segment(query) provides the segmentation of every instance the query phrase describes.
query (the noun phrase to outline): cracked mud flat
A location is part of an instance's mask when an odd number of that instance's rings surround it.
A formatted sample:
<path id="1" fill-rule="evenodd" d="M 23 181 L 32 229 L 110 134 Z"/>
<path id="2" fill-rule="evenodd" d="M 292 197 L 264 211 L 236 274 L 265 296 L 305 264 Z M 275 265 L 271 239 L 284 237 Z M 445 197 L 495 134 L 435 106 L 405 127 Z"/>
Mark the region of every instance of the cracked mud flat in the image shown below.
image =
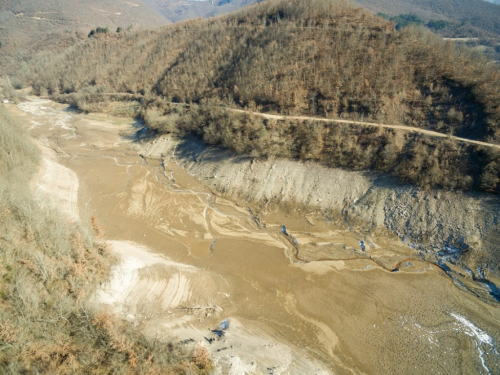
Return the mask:
<path id="1" fill-rule="evenodd" d="M 412 250 L 384 232 L 361 233 L 332 221 L 303 206 L 287 213 L 273 206 L 259 213 L 242 200 L 216 194 L 184 170 L 174 155 L 158 160 L 139 157 L 133 146 L 135 128 L 130 120 L 112 118 L 102 115 L 82 115 L 67 111 L 65 106 L 37 99 L 9 109 L 26 124 L 34 138 L 47 148 L 37 181 L 41 190 L 58 192 L 60 206 L 71 216 L 79 216 L 84 221 L 95 215 L 104 227 L 111 245 L 121 260 L 113 271 L 110 281 L 96 293 L 95 301 L 123 318 L 133 320 L 145 333 L 192 345 L 198 342 L 209 349 L 219 374 L 430 373 L 459 374 L 463 373 L 500 374 L 500 357 L 496 349 L 500 338 L 500 315 L 498 307 L 488 304 L 457 288 L 438 267 L 419 261 L 403 262 L 397 273 L 387 272 L 361 254 L 359 240 L 364 241 L 371 256 L 389 267 L 411 255 Z M 352 260 L 303 263 L 294 261 L 294 247 L 280 231 L 283 223 L 304 249 L 302 256 L 309 260 L 324 258 L 357 258 Z M 227 318 L 230 326 L 220 340 L 211 331 Z"/>

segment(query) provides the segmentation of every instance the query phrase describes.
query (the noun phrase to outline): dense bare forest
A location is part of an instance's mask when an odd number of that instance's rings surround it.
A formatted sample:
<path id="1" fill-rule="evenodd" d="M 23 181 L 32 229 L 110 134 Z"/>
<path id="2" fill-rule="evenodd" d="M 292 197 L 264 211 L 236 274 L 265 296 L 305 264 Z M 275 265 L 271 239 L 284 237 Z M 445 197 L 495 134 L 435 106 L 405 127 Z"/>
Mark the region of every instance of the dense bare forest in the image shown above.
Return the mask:
<path id="1" fill-rule="evenodd" d="M 359 170 L 374 170 L 380 172 L 389 172 L 406 181 L 428 188 L 437 186 L 447 189 L 500 191 L 498 176 L 500 161 L 500 152 L 488 147 L 464 144 L 450 138 L 438 139 L 431 136 L 415 133 L 402 132 L 392 129 L 343 124 L 333 124 L 310 120 L 282 120 L 266 119 L 257 115 L 235 113 L 216 106 L 204 105 L 187 111 L 174 105 L 164 117 L 154 110 L 147 111 L 145 119 L 148 125 L 163 132 L 172 132 L 182 136 L 193 133 L 201 136 L 206 143 L 215 145 L 219 144 L 240 154 L 247 154 L 253 157 L 277 157 L 316 161 L 328 166 Z"/>
<path id="2" fill-rule="evenodd" d="M 105 110 L 109 103 L 119 101 L 130 104 L 129 108 L 120 105 L 122 111 L 144 116 L 150 120 L 171 114 L 169 102 L 229 106 L 282 114 L 298 114 L 407 125 L 489 142 L 500 143 L 500 68 L 480 55 L 470 52 L 417 27 L 395 30 L 394 24 L 343 1 L 328 0 L 298 1 L 271 0 L 218 19 L 192 21 L 166 27 L 158 31 L 97 35 L 57 56 L 46 55 L 21 69 L 13 80 L 16 85 L 32 84 L 36 93 L 67 101 L 84 110 Z M 366 155 L 363 162 L 349 163 L 330 158 L 328 164 L 335 166 L 390 170 L 401 177 L 428 186 L 498 190 L 498 158 L 493 151 L 476 150 L 460 145 L 451 147 L 461 156 L 453 157 L 444 140 L 414 140 L 405 147 L 395 148 L 394 162 L 381 165 L 378 156 L 381 145 L 379 138 L 366 132 L 362 137 L 344 137 Z M 414 156 L 419 144 L 427 144 L 425 153 Z M 324 130 L 311 126 L 311 139 Z M 428 176 L 429 164 L 435 169 L 436 178 Z M 159 122 L 172 124 L 172 118 Z M 290 130 L 290 143 L 294 138 L 294 132 Z M 463 167 L 454 167 L 458 160 Z M 183 111 L 193 111 L 193 105 Z M 245 153 L 253 151 L 244 146 Z"/>

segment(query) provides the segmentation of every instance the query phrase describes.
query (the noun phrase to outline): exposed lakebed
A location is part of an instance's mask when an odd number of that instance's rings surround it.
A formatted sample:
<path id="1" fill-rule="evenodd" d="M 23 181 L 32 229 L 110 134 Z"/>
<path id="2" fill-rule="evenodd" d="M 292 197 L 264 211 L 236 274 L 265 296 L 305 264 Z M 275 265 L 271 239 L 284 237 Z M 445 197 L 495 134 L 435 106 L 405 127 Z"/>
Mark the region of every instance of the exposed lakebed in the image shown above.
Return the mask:
<path id="1" fill-rule="evenodd" d="M 179 140 L 167 139 L 160 157 L 151 156 L 135 143 L 137 130 L 131 121 L 97 114 L 87 115 L 73 113 L 64 106 L 45 100 L 32 100 L 10 110 L 30 128 L 31 135 L 52 152 L 51 160 L 62 168 L 48 166 L 39 178 L 41 184 L 53 184 L 52 170 L 77 181 L 65 190 L 65 207 L 83 220 L 97 217 L 121 261 L 113 272 L 109 285 L 103 287 L 96 295 L 97 302 L 124 318 L 135 321 L 146 333 L 186 343 L 199 342 L 209 349 L 220 373 L 415 373 L 500 373 L 500 357 L 496 349 L 500 338 L 500 314 L 498 308 L 459 288 L 438 265 L 416 259 L 414 250 L 386 231 L 366 232 L 324 215 L 323 210 L 301 206 L 284 208 L 272 202 L 264 209 L 233 194 L 224 195 L 212 189 L 194 169 L 186 169 Z M 212 331 L 226 318 L 230 324 L 220 339 Z M 219 171 L 212 179 L 224 179 L 229 171 Z M 74 206 L 73 194 L 77 194 L 78 210 Z M 288 237 L 282 233 L 282 225 L 286 226 Z M 388 272 L 398 264 L 398 272 Z"/>

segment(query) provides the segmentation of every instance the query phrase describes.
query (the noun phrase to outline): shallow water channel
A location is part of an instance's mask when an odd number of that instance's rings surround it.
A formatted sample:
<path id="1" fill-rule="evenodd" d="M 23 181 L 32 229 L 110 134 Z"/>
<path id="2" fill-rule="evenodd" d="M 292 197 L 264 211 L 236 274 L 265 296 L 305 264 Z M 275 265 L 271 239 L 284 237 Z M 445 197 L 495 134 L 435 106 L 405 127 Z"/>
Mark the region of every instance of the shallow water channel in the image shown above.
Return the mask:
<path id="1" fill-rule="evenodd" d="M 68 203 L 66 209 L 86 221 L 95 216 L 103 228 L 110 243 L 122 260 L 115 270 L 112 282 L 95 297 L 100 304 L 126 319 L 132 320 L 148 334 L 192 345 L 197 342 L 210 350 L 219 373 L 295 374 L 358 373 L 500 374 L 500 356 L 497 349 L 500 338 L 500 315 L 498 307 L 490 305 L 457 288 L 438 266 L 416 260 L 402 261 L 411 255 L 409 250 L 392 238 L 375 235 L 369 238 L 346 226 L 338 225 L 313 211 L 273 210 L 258 213 L 249 203 L 211 191 L 193 176 L 185 172 L 176 161 L 175 151 L 160 161 L 141 157 L 135 139 L 133 121 L 99 114 L 84 115 L 69 111 L 66 106 L 38 99 L 8 108 L 26 125 L 39 144 L 51 151 L 53 160 L 74 173 L 78 182 L 58 187 Z M 230 326 L 220 338 L 212 332 L 225 318 Z M 51 167 L 48 161 L 40 181 L 50 181 Z M 288 236 L 282 234 L 282 225 L 286 225 Z M 401 261 L 396 272 L 388 271 Z"/>

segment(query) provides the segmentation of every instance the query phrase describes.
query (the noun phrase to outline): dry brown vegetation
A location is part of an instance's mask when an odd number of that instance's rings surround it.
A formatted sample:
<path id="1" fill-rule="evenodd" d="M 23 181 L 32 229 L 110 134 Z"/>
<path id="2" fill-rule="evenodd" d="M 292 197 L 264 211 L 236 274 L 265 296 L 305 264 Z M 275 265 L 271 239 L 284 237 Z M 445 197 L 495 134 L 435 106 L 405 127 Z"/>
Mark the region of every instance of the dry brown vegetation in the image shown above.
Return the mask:
<path id="1" fill-rule="evenodd" d="M 394 31 L 390 23 L 341 1 L 316 0 L 310 2 L 288 1 L 272 1 L 250 7 L 233 15 L 216 20 L 191 22 L 172 26 L 156 32 L 106 36 L 77 45 L 61 55 L 37 62 L 20 73 L 19 77 L 29 77 L 37 93 L 55 95 L 77 93 L 89 100 L 102 101 L 102 94 L 117 93 L 144 94 L 145 98 L 161 96 L 168 100 L 183 102 L 200 102 L 209 97 L 240 106 L 287 114 L 310 114 L 328 117 L 367 118 L 378 121 L 430 128 L 476 139 L 497 139 L 499 116 L 497 109 L 500 104 L 498 92 L 500 77 L 499 69 L 487 60 L 469 53 L 419 28 L 408 28 L 401 32 Z"/>
<path id="2" fill-rule="evenodd" d="M 0 369 L 2 374 L 66 374 L 70 373 L 101 374 L 166 374 L 203 373 L 208 365 L 205 357 L 200 354 L 194 356 L 182 347 L 144 337 L 131 325 L 101 311 L 96 311 L 89 307 L 89 299 L 100 283 L 107 279 L 113 259 L 105 244 L 95 239 L 89 228 L 71 223 L 54 208 L 44 207 L 32 198 L 28 183 L 30 177 L 36 169 L 39 157 L 37 149 L 23 131 L 21 125 L 8 116 L 4 108 L 0 105 L 0 345 Z M 94 230 L 99 224 L 93 220 Z"/>
<path id="3" fill-rule="evenodd" d="M 54 99 L 67 101 L 82 109 L 90 111 L 110 101 L 123 100 L 133 107 L 138 101 L 144 109 L 142 113 L 150 126 L 175 132 L 176 117 L 165 118 L 165 114 L 172 114 L 170 102 L 231 106 L 272 113 L 308 115 L 407 125 L 478 140 L 500 143 L 500 68 L 482 56 L 456 46 L 421 28 L 411 27 L 396 32 L 393 24 L 340 0 L 285 1 L 270 0 L 225 17 L 208 21 L 198 20 L 170 26 L 154 32 L 128 33 L 99 37 L 76 45 L 62 54 L 37 61 L 19 72 L 15 80 L 32 84 L 36 94 L 51 94 Z M 430 169 L 423 164 L 405 172 L 403 168 L 423 160 L 450 157 L 454 152 L 435 151 L 448 149 L 446 141 L 432 140 L 433 147 L 423 147 L 432 158 L 406 158 L 406 148 L 399 150 L 393 170 L 401 170 L 397 174 L 412 181 L 430 181 L 430 185 L 454 188 L 472 187 L 496 190 L 496 183 L 484 185 L 480 178 L 467 176 L 481 176 L 487 169 L 498 177 L 491 163 L 497 156 L 483 158 L 484 151 L 465 151 L 460 160 L 467 165 L 480 165 L 484 170 L 457 175 L 454 179 L 469 181 L 465 183 L 435 183 L 436 179 L 426 175 Z M 368 130 L 358 130 L 365 133 L 360 144 L 355 137 L 347 141 L 365 154 L 363 163 L 346 163 L 332 159 L 328 165 L 362 168 L 372 168 L 380 164 L 372 151 L 380 149 L 381 141 Z M 458 157 L 428 163 L 435 168 L 449 168 L 439 173 L 452 176 L 458 169 L 452 168 Z M 323 131 L 316 126 L 309 126 L 310 132 L 302 132 L 302 138 L 314 137 Z M 458 153 L 472 148 L 458 145 Z M 291 130 L 289 143 L 296 138 Z M 296 144 L 291 147 L 297 150 L 302 145 Z M 419 177 L 412 177 L 416 169 Z"/>

